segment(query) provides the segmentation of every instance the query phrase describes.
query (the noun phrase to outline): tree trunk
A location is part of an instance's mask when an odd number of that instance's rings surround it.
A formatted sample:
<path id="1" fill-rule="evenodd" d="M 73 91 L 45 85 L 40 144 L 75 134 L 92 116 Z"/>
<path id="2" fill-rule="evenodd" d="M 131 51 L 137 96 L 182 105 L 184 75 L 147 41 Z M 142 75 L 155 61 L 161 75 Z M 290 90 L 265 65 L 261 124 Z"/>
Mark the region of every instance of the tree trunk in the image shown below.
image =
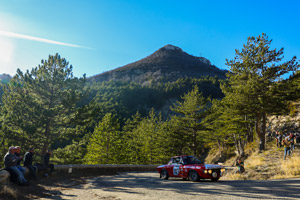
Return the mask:
<path id="1" fill-rule="evenodd" d="M 111 133 L 105 133 L 107 134 L 107 138 L 106 151 L 106 163 L 104 164 L 109 164 L 109 158 L 110 144 L 110 135 L 109 134 Z"/>
<path id="2" fill-rule="evenodd" d="M 248 143 L 253 142 L 253 129 L 252 122 L 249 126 L 248 137 L 247 138 L 247 142 L 250 142 Z"/>
<path id="3" fill-rule="evenodd" d="M 264 113 L 266 112 L 262 113 L 262 128 L 260 142 L 261 146 L 260 144 L 261 149 L 259 150 L 265 150 L 265 144 L 266 128 L 266 113 Z"/>
<path id="4" fill-rule="evenodd" d="M 221 155 L 222 149 L 221 143 L 220 140 L 217 140 L 218 146 L 219 155 Z"/>
<path id="5" fill-rule="evenodd" d="M 266 114 L 265 112 L 263 113 L 258 113 L 257 115 L 256 124 L 256 128 L 257 134 L 259 138 L 259 149 L 260 151 L 265 150 L 265 139 L 266 123 Z"/>
<path id="6" fill-rule="evenodd" d="M 46 153 L 49 147 L 50 133 L 50 123 L 49 121 L 46 125 L 46 126 L 44 134 L 46 138 L 46 139 L 43 145 L 42 151 L 42 155 L 41 160 L 43 164 L 43 157 Z"/>
<path id="7" fill-rule="evenodd" d="M 193 150 L 194 156 L 197 156 L 197 136 L 196 133 L 197 135 L 197 130 L 193 129 Z"/>
<path id="8" fill-rule="evenodd" d="M 233 134 L 234 142 L 236 149 L 238 153 L 239 156 L 240 154 L 240 150 L 238 142 L 238 139 L 237 139 L 235 134 Z"/>
<path id="9" fill-rule="evenodd" d="M 244 147 L 245 143 L 239 136 L 238 142 L 239 150 L 240 154 L 238 155 L 244 156 Z"/>

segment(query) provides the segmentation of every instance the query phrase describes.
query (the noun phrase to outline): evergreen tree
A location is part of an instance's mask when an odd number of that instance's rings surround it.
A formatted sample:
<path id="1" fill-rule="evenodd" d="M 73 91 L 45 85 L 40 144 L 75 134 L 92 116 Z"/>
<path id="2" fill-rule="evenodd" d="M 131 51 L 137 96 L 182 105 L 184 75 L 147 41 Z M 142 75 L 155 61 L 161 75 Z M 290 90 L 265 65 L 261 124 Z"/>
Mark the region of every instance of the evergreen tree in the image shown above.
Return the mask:
<path id="1" fill-rule="evenodd" d="M 137 137 L 139 137 L 140 136 L 136 134 L 139 132 L 135 131 L 143 119 L 138 111 L 136 114 L 132 116 L 132 119 L 128 119 L 123 127 L 122 134 L 122 150 L 120 153 L 124 159 L 122 160 L 124 163 L 131 164 L 138 163 L 137 160 L 139 151 L 139 147 L 140 147 L 137 143 Z"/>
<path id="2" fill-rule="evenodd" d="M 107 113 L 102 120 L 95 129 L 89 140 L 87 147 L 87 153 L 84 159 L 86 164 L 115 164 L 119 163 L 119 154 L 121 149 L 120 146 L 121 141 L 120 138 L 120 125 L 113 115 L 111 113 Z"/>
<path id="3" fill-rule="evenodd" d="M 169 138 L 170 140 L 174 140 L 174 142 L 170 142 L 170 145 L 173 144 L 173 149 L 178 149 L 178 153 L 181 154 L 185 153 L 192 154 L 196 156 L 200 155 L 201 151 L 203 150 L 203 146 L 201 132 L 205 129 L 201 122 L 205 115 L 205 111 L 207 108 L 207 101 L 202 95 L 199 91 L 198 86 L 195 86 L 193 90 L 186 94 L 182 98 L 183 102 L 178 102 L 171 107 L 171 109 L 175 114 L 170 121 L 173 127 L 171 129 L 173 130 Z"/>
<path id="4" fill-rule="evenodd" d="M 161 162 L 161 161 L 165 159 L 165 151 L 163 143 L 164 143 L 164 139 L 165 131 L 163 127 L 163 122 L 161 118 L 161 115 L 156 116 L 154 109 L 151 109 L 151 110 L 148 117 L 144 119 L 134 131 L 139 136 L 137 141 L 140 148 L 139 151 L 140 151 L 140 155 L 138 155 L 138 159 L 141 164 L 157 164 Z"/>
<path id="5" fill-rule="evenodd" d="M 230 71 L 228 74 L 230 86 L 223 90 L 225 96 L 231 95 L 231 101 L 236 110 L 237 108 L 240 114 L 250 114 L 255 116 L 256 132 L 260 140 L 260 150 L 265 149 L 265 142 L 266 128 L 267 114 L 278 114 L 287 107 L 285 99 L 288 95 L 281 95 L 285 92 L 279 90 L 282 76 L 286 74 L 297 70 L 298 64 L 295 57 L 288 61 L 282 63 L 283 57 L 283 47 L 279 50 L 274 49 L 270 49 L 271 39 L 270 41 L 264 32 L 261 36 L 256 37 L 249 37 L 247 42 L 241 51 L 236 50 L 236 57 L 232 60 L 227 60 L 227 65 L 230 66 Z"/>
<path id="6" fill-rule="evenodd" d="M 8 85 L 4 88 L 2 114 L 2 124 L 14 135 L 16 142 L 21 137 L 21 143 L 25 148 L 29 146 L 35 146 L 38 150 L 41 146 L 42 155 L 58 137 L 62 137 L 68 128 L 74 127 L 73 120 L 75 118 L 78 107 L 77 104 L 84 96 L 82 89 L 85 83 L 85 77 L 81 78 L 73 77 L 72 68 L 65 59 L 57 54 L 53 56 L 49 56 L 48 60 L 42 60 L 42 64 L 34 68 L 29 72 L 28 70 L 24 73 L 18 69 L 16 74 Z"/>
<path id="7" fill-rule="evenodd" d="M 144 118 L 141 118 L 139 113 L 133 116 L 132 119 L 127 121 L 123 129 L 122 142 L 122 149 L 121 153 L 127 162 L 125 163 L 136 164 L 157 164 L 165 161 L 166 157 L 170 158 L 166 153 L 165 145 L 166 137 L 166 130 L 163 122 L 161 118 L 161 114 L 156 115 L 154 109 L 151 109 L 148 116 Z"/>

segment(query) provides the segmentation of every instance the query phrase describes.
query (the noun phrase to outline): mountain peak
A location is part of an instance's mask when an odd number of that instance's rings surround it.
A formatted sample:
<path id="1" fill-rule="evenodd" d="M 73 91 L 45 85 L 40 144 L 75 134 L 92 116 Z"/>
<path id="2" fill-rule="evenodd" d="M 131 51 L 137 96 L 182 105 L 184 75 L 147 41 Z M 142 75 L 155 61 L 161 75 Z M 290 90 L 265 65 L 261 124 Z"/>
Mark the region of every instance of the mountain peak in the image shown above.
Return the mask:
<path id="1" fill-rule="evenodd" d="M 93 76 L 92 79 L 99 81 L 115 80 L 128 81 L 139 83 L 143 85 L 147 84 L 161 81 L 168 82 L 176 81 L 180 78 L 199 78 L 205 76 L 216 76 L 220 78 L 225 78 L 225 72 L 219 69 L 210 62 L 207 58 L 194 56 L 189 54 L 185 52 L 180 48 L 170 44 L 167 44 L 156 51 L 150 55 L 142 59 L 137 61 L 115 69 L 104 73 Z"/>
<path id="2" fill-rule="evenodd" d="M 176 46 L 169 44 L 166 45 L 160 49 L 170 50 L 174 50 L 172 51 L 177 50 L 183 51 L 182 50 L 182 49 Z"/>

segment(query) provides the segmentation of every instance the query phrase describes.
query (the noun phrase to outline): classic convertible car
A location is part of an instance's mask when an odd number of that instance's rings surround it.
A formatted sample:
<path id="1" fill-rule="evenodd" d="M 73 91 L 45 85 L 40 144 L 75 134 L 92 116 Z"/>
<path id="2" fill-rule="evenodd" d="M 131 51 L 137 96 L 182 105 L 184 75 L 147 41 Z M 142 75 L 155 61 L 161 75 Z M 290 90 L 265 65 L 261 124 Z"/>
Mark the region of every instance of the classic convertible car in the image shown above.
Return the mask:
<path id="1" fill-rule="evenodd" d="M 187 155 L 183 155 L 181 156 L 176 156 L 172 157 L 168 164 L 159 166 L 158 165 L 157 170 L 160 174 L 160 178 L 167 179 L 170 177 L 178 177 L 191 180 L 192 181 L 198 181 L 201 179 L 210 179 L 213 181 L 218 181 L 219 179 L 225 171 L 224 167 L 220 165 L 204 164 L 199 161 L 196 157 Z"/>

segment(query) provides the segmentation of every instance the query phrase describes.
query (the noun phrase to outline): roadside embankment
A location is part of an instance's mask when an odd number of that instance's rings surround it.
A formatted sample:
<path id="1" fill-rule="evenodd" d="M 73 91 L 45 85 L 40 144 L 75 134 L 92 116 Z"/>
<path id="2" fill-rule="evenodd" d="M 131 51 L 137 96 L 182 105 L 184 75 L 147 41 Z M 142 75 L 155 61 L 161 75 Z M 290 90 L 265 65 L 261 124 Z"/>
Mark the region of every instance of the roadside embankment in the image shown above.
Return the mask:
<path id="1" fill-rule="evenodd" d="M 80 177 L 83 176 L 90 176 L 107 175 L 111 175 L 115 174 L 119 172 L 142 171 L 155 171 L 157 166 L 158 165 L 130 165 L 126 164 L 118 165 L 88 165 L 76 164 L 74 165 L 55 165 L 55 174 L 68 174 L 73 177 L 76 176 Z M 9 182 L 10 176 L 9 172 L 5 170 L 1 170 L 0 173 L 0 182 L 1 184 L 5 184 Z M 29 170 L 25 167 L 26 171 L 24 176 L 28 176 Z"/>
<path id="2" fill-rule="evenodd" d="M 236 172 L 235 170 L 230 171 L 221 179 L 226 180 L 259 180 L 278 179 L 295 178 L 300 177 L 300 145 L 295 145 L 295 149 L 291 155 L 284 160 L 283 157 L 284 152 L 283 147 L 277 147 L 274 141 L 267 144 L 267 149 L 261 152 L 255 151 L 251 152 L 245 160 L 244 159 L 245 172 L 241 174 Z M 235 158 L 230 160 L 224 165 L 232 166 L 234 162 Z"/>

